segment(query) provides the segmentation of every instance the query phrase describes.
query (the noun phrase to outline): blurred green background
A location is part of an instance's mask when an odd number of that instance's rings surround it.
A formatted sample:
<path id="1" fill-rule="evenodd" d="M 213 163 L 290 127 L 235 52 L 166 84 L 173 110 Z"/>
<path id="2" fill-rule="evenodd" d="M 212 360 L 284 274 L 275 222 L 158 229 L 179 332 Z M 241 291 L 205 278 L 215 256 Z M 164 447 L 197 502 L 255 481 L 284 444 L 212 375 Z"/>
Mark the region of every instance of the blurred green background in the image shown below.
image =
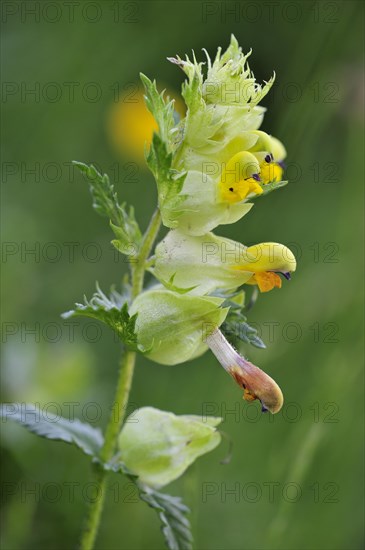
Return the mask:
<path id="1" fill-rule="evenodd" d="M 95 163 L 112 176 L 120 197 L 135 206 L 138 220 L 145 229 L 157 199 L 153 178 L 143 167 L 127 164 L 136 160 L 113 146 L 108 130 L 109 113 L 118 92 L 134 91 L 141 71 L 179 93 L 183 74 L 165 58 L 195 50 L 199 59 L 204 46 L 213 56 L 218 46 L 226 47 L 233 31 L 244 50 L 254 49 L 250 64 L 260 82 L 276 72 L 277 81 L 263 103 L 268 109 L 262 129 L 279 137 L 287 145 L 289 186 L 256 203 L 254 210 L 237 224 L 219 228 L 218 233 L 244 242 L 277 241 L 291 246 L 299 261 L 296 275 L 280 290 L 261 296 L 251 315 L 267 344 L 267 350 L 246 349 L 247 356 L 274 376 L 281 386 L 287 403 L 276 417 L 260 414 L 257 402 L 248 406 L 211 354 L 178 367 L 163 367 L 139 358 L 131 398 L 131 409 L 148 404 L 178 413 L 223 415 L 223 429 L 234 442 L 231 464 L 219 464 L 226 452 L 224 444 L 196 464 L 166 491 L 181 495 L 192 510 L 191 520 L 197 549 L 355 549 L 363 547 L 363 452 L 362 305 L 363 103 L 362 2 L 251 2 L 6 2 L 2 2 L 2 126 L 8 135 L 2 142 L 3 251 L 2 326 L 3 330 L 2 401 L 35 401 L 67 416 L 71 413 L 104 427 L 114 391 L 120 347 L 107 329 L 82 319 L 71 329 L 59 316 L 75 302 L 93 293 L 96 279 L 105 290 L 127 272 L 127 264 L 111 250 L 109 225 L 93 211 L 86 182 L 68 166 L 72 159 Z M 93 495 L 88 458 L 66 444 L 41 440 L 9 422 L 3 426 L 3 458 L 2 549 L 74 549 L 85 514 L 85 501 Z M 125 478 L 110 476 L 110 488 L 97 545 L 99 549 L 159 549 L 164 547 L 155 512 L 137 500 Z"/>

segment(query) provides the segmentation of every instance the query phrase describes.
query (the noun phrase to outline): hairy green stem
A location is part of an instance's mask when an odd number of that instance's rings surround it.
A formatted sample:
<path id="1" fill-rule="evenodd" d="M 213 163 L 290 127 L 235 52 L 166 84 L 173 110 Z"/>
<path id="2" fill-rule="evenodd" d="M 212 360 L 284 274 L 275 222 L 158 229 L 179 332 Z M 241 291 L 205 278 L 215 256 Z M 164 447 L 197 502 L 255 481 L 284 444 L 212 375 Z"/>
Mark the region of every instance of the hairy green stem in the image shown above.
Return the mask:
<path id="1" fill-rule="evenodd" d="M 143 284 L 147 260 L 161 225 L 161 215 L 159 209 L 156 209 L 150 221 L 150 223 L 144 235 L 136 261 L 133 268 L 132 291 L 132 297 L 134 298 L 139 295 L 143 287 Z"/>
<path id="2" fill-rule="evenodd" d="M 104 443 L 100 455 L 102 462 L 106 463 L 110 461 L 114 454 L 119 433 L 125 416 L 131 388 L 136 358 L 136 353 L 133 351 L 127 351 L 122 357 L 118 382 L 113 405 L 108 423 L 106 429 Z M 107 471 L 103 469 L 101 465 L 95 464 L 95 480 L 99 488 L 98 497 L 94 501 L 90 503 L 88 516 L 81 540 L 80 546 L 81 550 L 91 550 L 94 546 L 94 544 L 100 523 L 104 503 L 107 484 Z M 132 300 L 142 292 L 147 260 L 161 225 L 161 215 L 157 208 L 151 219 L 149 226 L 144 235 L 136 261 L 131 265 L 132 269 Z"/>

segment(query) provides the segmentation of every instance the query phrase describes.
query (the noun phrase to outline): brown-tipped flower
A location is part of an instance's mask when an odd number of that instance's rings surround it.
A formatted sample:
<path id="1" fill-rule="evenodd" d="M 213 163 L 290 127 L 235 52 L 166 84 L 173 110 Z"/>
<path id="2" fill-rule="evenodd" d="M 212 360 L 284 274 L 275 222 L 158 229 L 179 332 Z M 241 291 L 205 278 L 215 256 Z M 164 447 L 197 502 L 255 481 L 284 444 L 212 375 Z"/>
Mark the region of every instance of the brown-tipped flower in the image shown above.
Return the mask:
<path id="1" fill-rule="evenodd" d="M 232 346 L 226 339 L 218 328 L 206 337 L 206 343 L 223 367 L 234 379 L 244 391 L 243 398 L 248 401 L 259 399 L 262 405 L 262 411 L 269 411 L 273 414 L 277 413 L 281 408 L 283 404 L 283 395 L 280 388 L 272 378 L 259 368 L 244 359 Z"/>

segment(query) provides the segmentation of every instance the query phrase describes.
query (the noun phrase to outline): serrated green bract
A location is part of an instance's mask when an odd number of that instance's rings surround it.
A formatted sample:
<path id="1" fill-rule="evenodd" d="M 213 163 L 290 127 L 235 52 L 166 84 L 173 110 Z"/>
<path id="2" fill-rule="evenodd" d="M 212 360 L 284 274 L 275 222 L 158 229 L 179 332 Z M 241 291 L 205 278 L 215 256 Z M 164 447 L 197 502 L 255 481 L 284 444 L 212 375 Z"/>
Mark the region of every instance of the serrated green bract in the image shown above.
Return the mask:
<path id="1" fill-rule="evenodd" d="M 138 344 L 137 336 L 135 329 L 137 314 L 130 315 L 128 309 L 128 296 L 118 293 L 113 288 L 109 297 L 107 297 L 97 284 L 97 289 L 90 301 L 84 296 L 84 304 L 76 303 L 74 309 L 67 312 L 61 316 L 66 319 L 77 316 L 83 316 L 96 319 L 104 323 L 113 329 L 128 349 L 136 351 L 145 352 L 144 348 Z"/>
<path id="2" fill-rule="evenodd" d="M 190 415 L 177 415 L 150 407 L 144 407 L 134 412 L 125 423 L 120 434 L 118 441 L 120 452 L 120 459 L 131 472 L 138 476 L 140 481 L 152 487 L 159 488 L 164 486 L 181 476 L 190 465 L 200 456 L 214 449 L 221 441 L 220 433 L 216 431 L 216 427 L 222 420 L 221 418 L 209 417 L 203 421 L 201 417 Z"/>
<path id="3" fill-rule="evenodd" d="M 104 440 L 100 430 L 86 423 L 81 422 L 77 419 L 70 420 L 48 412 L 45 415 L 40 408 L 33 404 L 17 403 L 1 404 L 0 415 L 4 420 L 12 420 L 23 426 L 32 432 L 42 437 L 49 439 L 63 441 L 74 445 L 81 449 L 85 454 L 97 457 L 103 444 Z"/>
<path id="4" fill-rule="evenodd" d="M 160 138 L 165 144 L 170 153 L 172 146 L 172 131 L 175 125 L 174 114 L 174 100 L 170 100 L 168 97 L 164 98 L 165 90 L 161 93 L 158 92 L 155 81 L 152 82 L 147 76 L 140 72 L 140 77 L 145 89 L 146 94 L 145 97 L 145 102 L 148 109 L 154 117 L 158 125 Z"/>
<path id="5" fill-rule="evenodd" d="M 168 550 L 192 550 L 192 544 L 193 540 L 190 523 L 186 516 L 190 513 L 189 508 L 183 503 L 181 498 L 162 493 L 144 483 L 126 467 L 125 463 L 119 462 L 114 462 L 110 464 L 104 464 L 103 467 L 109 470 L 126 475 L 137 488 L 140 499 L 147 503 L 153 509 L 157 512 L 161 522 L 161 529 L 164 536 Z"/>
<path id="6" fill-rule="evenodd" d="M 147 158 L 148 165 L 155 178 L 157 184 L 159 205 L 164 225 L 168 227 L 174 227 L 176 224 L 176 219 L 180 214 L 182 210 L 182 205 L 186 197 L 180 193 L 184 184 L 186 173 L 172 168 L 172 164 L 173 154 L 168 152 L 166 143 L 158 134 L 154 134 L 149 152 Z"/>
<path id="7" fill-rule="evenodd" d="M 224 303 L 225 306 L 229 307 L 229 311 L 225 320 L 221 327 L 221 331 L 226 337 L 236 348 L 239 348 L 240 342 L 248 343 L 258 348 L 265 349 L 266 345 L 265 344 L 258 334 L 257 329 L 249 324 L 247 318 L 243 313 L 244 307 L 244 293 L 238 292 L 229 296 Z"/>
<path id="8" fill-rule="evenodd" d="M 136 255 L 142 238 L 140 230 L 135 218 L 133 206 L 129 208 L 129 212 L 127 212 L 125 203 L 120 204 L 116 194 L 107 174 L 101 174 L 93 165 L 89 165 L 75 161 L 73 163 L 80 171 L 86 175 L 88 179 L 93 200 L 93 208 L 101 215 L 109 218 L 111 227 L 117 238 L 111 242 L 118 251 L 128 256 Z"/>
<path id="9" fill-rule="evenodd" d="M 172 496 L 162 493 L 140 485 L 139 490 L 140 498 L 148 504 L 151 508 L 155 509 L 158 514 L 162 524 L 161 528 L 168 548 L 170 550 L 191 550 L 193 541 L 190 523 L 186 516 L 190 511 L 188 507 L 184 505 L 180 497 Z"/>

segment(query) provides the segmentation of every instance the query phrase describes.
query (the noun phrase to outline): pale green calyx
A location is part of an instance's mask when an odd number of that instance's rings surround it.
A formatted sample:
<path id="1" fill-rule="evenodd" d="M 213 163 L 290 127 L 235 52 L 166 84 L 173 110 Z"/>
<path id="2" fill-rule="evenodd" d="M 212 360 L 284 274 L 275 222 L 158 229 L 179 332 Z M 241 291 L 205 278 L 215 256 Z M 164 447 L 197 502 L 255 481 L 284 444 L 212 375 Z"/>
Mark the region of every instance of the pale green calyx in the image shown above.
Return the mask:
<path id="1" fill-rule="evenodd" d="M 196 287 L 191 290 L 189 294 L 206 294 L 218 289 L 235 289 L 250 279 L 253 274 L 247 271 L 243 272 L 231 267 L 238 265 L 244 257 L 246 264 L 249 258 L 246 252 L 247 248 L 238 242 L 209 233 L 198 237 L 193 237 L 185 234 L 178 230 L 174 230 L 169 232 L 156 248 L 155 255 L 155 265 L 153 271 L 154 275 L 161 281 L 168 281 L 174 275 L 174 285 L 183 288 Z"/>
<path id="2" fill-rule="evenodd" d="M 222 435 L 215 429 L 223 419 L 218 417 L 205 417 L 204 422 L 201 417 L 193 415 L 177 415 L 151 407 L 143 407 L 133 412 L 125 423 L 119 436 L 118 443 L 120 451 L 119 457 L 130 472 L 138 476 L 140 481 L 152 487 L 159 488 L 164 486 L 181 476 L 190 465 L 199 457 L 209 452 L 219 445 Z"/>
<path id="3" fill-rule="evenodd" d="M 262 243 L 248 247 L 238 242 L 209 233 L 199 237 L 188 236 L 177 229 L 169 232 L 156 248 L 154 274 L 161 282 L 169 281 L 173 276 L 173 282 L 177 287 L 191 289 L 189 294 L 208 294 L 218 289 L 233 290 L 245 283 L 258 285 L 261 291 L 265 292 L 281 285 L 281 280 L 278 274 L 282 274 L 285 278 L 290 278 L 290 274 L 296 270 L 296 262 L 293 253 L 286 247 L 278 243 Z"/>
<path id="4" fill-rule="evenodd" d="M 130 308 L 130 316 L 137 314 L 135 329 L 139 345 L 147 350 L 146 355 L 155 362 L 167 365 L 173 365 L 185 362 L 201 355 L 208 349 L 205 340 L 207 331 L 218 327 L 222 324 L 226 317 L 229 309 L 220 307 L 224 300 L 220 298 L 204 296 L 192 296 L 157 287 L 142 293 L 135 299 Z"/>

